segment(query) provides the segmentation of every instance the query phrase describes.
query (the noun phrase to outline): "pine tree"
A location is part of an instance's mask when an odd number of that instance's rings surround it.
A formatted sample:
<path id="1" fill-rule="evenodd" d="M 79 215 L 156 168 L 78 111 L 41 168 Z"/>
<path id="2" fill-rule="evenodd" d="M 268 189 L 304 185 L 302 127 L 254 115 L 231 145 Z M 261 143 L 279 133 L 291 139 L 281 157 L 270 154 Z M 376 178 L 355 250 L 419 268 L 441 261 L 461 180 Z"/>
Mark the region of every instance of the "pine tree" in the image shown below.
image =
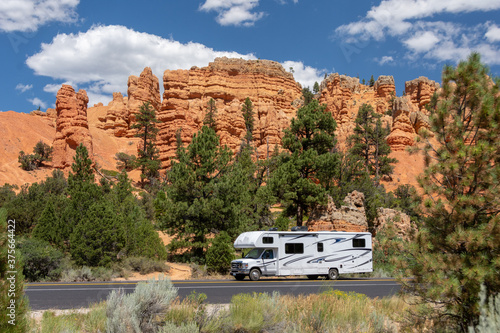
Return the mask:
<path id="1" fill-rule="evenodd" d="M 156 117 L 156 111 L 149 102 L 146 102 L 141 105 L 139 112 L 136 116 L 136 123 L 131 126 L 132 129 L 137 129 L 135 136 L 141 138 L 141 144 L 138 153 L 137 164 L 141 170 L 141 184 L 144 188 L 147 180 L 151 185 L 159 176 L 159 170 L 161 166 L 161 163 L 159 159 L 159 153 L 156 144 L 156 138 L 158 131 L 156 124 L 160 122 Z"/>
<path id="2" fill-rule="evenodd" d="M 74 161 L 71 167 L 73 174 L 70 173 L 69 180 L 71 179 L 71 182 L 85 182 L 89 183 L 94 181 L 94 175 L 92 167 L 93 163 L 89 157 L 87 148 L 81 143 L 76 149 L 76 153 L 73 159 Z"/>
<path id="3" fill-rule="evenodd" d="M 369 86 L 372 87 L 374 86 L 375 82 L 373 75 L 371 75 L 369 82 Z"/>
<path id="4" fill-rule="evenodd" d="M 232 229 L 235 221 L 231 217 L 230 203 L 223 202 L 226 194 L 220 188 L 221 179 L 225 177 L 229 169 L 231 153 L 227 147 L 221 147 L 214 129 L 205 125 L 193 138 L 186 151 L 183 147 L 177 147 L 177 161 L 172 161 L 171 168 L 167 174 L 169 184 L 166 189 L 166 194 L 160 191 L 155 203 L 157 211 L 157 216 L 160 221 L 162 228 L 167 230 L 171 235 L 177 235 L 177 239 L 171 242 L 170 247 L 171 251 L 183 247 L 191 247 L 196 260 L 202 260 L 208 246 L 207 235 L 211 232 Z"/>
<path id="5" fill-rule="evenodd" d="M 377 183 L 382 175 L 390 175 L 393 170 L 392 164 L 397 162 L 396 159 L 388 157 L 391 151 L 390 147 L 387 143 L 385 139 L 389 132 L 389 128 L 383 128 L 379 114 L 375 113 L 371 105 L 364 104 L 359 108 L 357 117 L 355 121 L 356 126 L 354 130 L 354 134 L 349 137 L 348 141 L 351 146 L 349 153 L 359 157 L 363 161 L 366 171 L 370 174 L 375 176 L 375 183 Z"/>
<path id="6" fill-rule="evenodd" d="M 15 237 L 16 233 L 12 231 L 11 223 L 7 221 L 7 212 L 5 208 L 0 208 L 0 331 L 7 333 L 23 333 L 28 331 L 29 325 L 29 312 L 28 301 L 24 293 L 24 277 L 22 273 L 22 268 L 20 252 L 16 250 Z"/>
<path id="7" fill-rule="evenodd" d="M 105 201 L 101 202 L 97 202 L 90 206 L 85 217 L 75 227 L 70 239 L 70 252 L 72 257 L 77 265 L 98 266 L 108 266 L 116 259 L 119 252 L 124 246 L 124 230 L 108 202 Z"/>
<path id="8" fill-rule="evenodd" d="M 333 150 L 335 143 L 335 138 L 334 134 L 336 126 L 335 121 L 330 113 L 325 112 L 325 107 L 320 105 L 314 99 L 311 103 L 297 110 L 297 117 L 292 119 L 289 128 L 285 129 L 283 140 L 283 148 L 288 150 L 281 155 L 276 169 L 271 176 L 270 184 L 273 191 L 286 207 L 286 215 L 296 217 L 298 227 L 302 225 L 304 214 L 308 212 L 311 207 L 326 200 L 326 191 L 317 179 L 327 178 L 323 173 L 332 172 L 338 167 L 339 157 Z"/>
<path id="9" fill-rule="evenodd" d="M 51 200 L 47 202 L 38 222 L 33 230 L 33 237 L 44 240 L 54 245 L 58 246 L 62 246 L 61 231 L 61 227 L 58 216 L 57 217 L 54 204 Z"/>
<path id="10" fill-rule="evenodd" d="M 317 81 L 314 84 L 313 88 L 313 92 L 314 94 L 318 94 L 320 90 L 320 87 Z"/>
<path id="11" fill-rule="evenodd" d="M 33 149 L 33 156 L 35 163 L 37 167 L 41 167 L 42 166 L 44 162 L 52 160 L 51 156 L 54 149 L 47 144 L 40 140 L 35 146 Z"/>
<path id="12" fill-rule="evenodd" d="M 211 98 L 207 104 L 206 114 L 204 119 L 203 124 L 211 128 L 215 131 L 216 129 L 216 115 L 217 111 L 215 103 L 215 101 Z"/>
<path id="13" fill-rule="evenodd" d="M 500 186 L 500 99 L 499 88 L 500 80 L 492 81 L 487 67 L 481 64 L 479 54 L 472 54 L 467 61 L 460 62 L 457 67 L 445 67 L 443 74 L 443 83 L 440 101 L 430 119 L 431 129 L 438 144 L 427 143 L 424 153 L 427 166 L 424 174 L 419 181 L 427 197 L 424 204 L 425 218 L 411 247 L 404 252 L 403 260 L 399 261 L 400 268 L 415 278 L 410 282 L 402 279 L 403 290 L 417 297 L 430 312 L 424 313 L 425 318 L 434 316 L 437 328 L 446 326 L 450 330 L 466 332 L 468 327 L 477 324 L 480 313 L 479 306 L 479 292 L 483 283 L 489 296 L 500 292 Z"/>
<path id="14" fill-rule="evenodd" d="M 307 106 L 314 98 L 314 96 L 312 92 L 310 91 L 309 87 L 306 87 L 302 89 L 302 93 L 304 102 L 304 105 Z"/>
<path id="15" fill-rule="evenodd" d="M 233 249 L 231 238 L 226 232 L 222 231 L 213 240 L 211 245 L 207 251 L 206 257 L 206 261 L 207 267 L 210 272 L 215 272 L 223 274 L 227 274 L 229 270 L 231 265 L 231 261 L 235 259 L 234 254 L 234 247 Z"/>
<path id="16" fill-rule="evenodd" d="M 244 102 L 243 106 L 242 107 L 242 111 L 245 124 L 246 131 L 245 138 L 245 144 L 246 146 L 250 146 L 253 140 L 254 121 L 253 114 L 253 106 L 251 100 L 247 97 Z"/>

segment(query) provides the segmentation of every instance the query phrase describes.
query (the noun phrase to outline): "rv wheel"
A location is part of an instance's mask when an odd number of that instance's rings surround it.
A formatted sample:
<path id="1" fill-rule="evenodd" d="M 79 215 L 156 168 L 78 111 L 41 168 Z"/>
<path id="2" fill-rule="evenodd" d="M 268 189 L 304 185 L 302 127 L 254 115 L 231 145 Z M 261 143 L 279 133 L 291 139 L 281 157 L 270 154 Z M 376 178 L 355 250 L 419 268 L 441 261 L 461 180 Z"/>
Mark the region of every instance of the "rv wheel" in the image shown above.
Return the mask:
<path id="1" fill-rule="evenodd" d="M 251 270 L 249 274 L 249 277 L 251 281 L 256 281 L 260 279 L 260 275 L 261 275 L 260 271 L 257 269 L 255 268 Z"/>
<path id="2" fill-rule="evenodd" d="M 335 268 L 333 268 L 329 270 L 328 275 L 328 279 L 331 280 L 337 280 L 339 276 L 339 273 L 337 269 Z"/>
<path id="3" fill-rule="evenodd" d="M 234 276 L 236 280 L 240 281 L 244 280 L 245 276 L 246 275 L 238 274 Z"/>

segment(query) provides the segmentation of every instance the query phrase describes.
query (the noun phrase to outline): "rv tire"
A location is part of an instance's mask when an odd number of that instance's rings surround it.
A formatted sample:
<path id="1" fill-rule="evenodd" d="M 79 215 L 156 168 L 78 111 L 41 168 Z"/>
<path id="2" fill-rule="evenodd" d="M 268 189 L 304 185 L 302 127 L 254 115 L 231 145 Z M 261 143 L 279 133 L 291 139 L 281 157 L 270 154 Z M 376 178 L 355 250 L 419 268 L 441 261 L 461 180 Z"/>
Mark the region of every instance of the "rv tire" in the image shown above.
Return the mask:
<path id="1" fill-rule="evenodd" d="M 339 273 L 337 269 L 335 268 L 331 268 L 328 273 L 328 276 L 327 276 L 329 280 L 337 280 L 339 276 Z"/>
<path id="2" fill-rule="evenodd" d="M 254 268 L 250 270 L 249 277 L 251 281 L 258 281 L 260 279 L 261 273 L 259 269 L 255 268 Z"/>
<path id="3" fill-rule="evenodd" d="M 236 280 L 240 281 L 244 280 L 245 276 L 246 275 L 240 274 L 238 274 L 234 276 Z"/>

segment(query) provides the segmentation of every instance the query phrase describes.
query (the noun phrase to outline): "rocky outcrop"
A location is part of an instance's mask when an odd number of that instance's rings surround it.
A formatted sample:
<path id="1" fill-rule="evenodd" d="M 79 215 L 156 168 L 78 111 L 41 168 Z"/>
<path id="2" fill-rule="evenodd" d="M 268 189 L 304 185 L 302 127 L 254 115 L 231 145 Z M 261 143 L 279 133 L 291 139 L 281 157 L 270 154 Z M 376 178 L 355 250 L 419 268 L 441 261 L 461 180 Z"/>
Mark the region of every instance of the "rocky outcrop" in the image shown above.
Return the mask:
<path id="1" fill-rule="evenodd" d="M 393 151 L 404 150 L 408 146 L 414 145 L 416 133 L 410 119 L 410 114 L 415 113 L 416 111 L 414 106 L 406 96 L 395 98 L 393 105 L 393 125 L 390 133 L 386 140 Z"/>
<path id="2" fill-rule="evenodd" d="M 411 235 L 416 231 L 416 227 L 408 215 L 400 211 L 392 209 L 386 208 L 377 208 L 377 217 L 374 221 L 375 234 L 387 228 L 389 223 L 392 223 L 394 227 L 397 236 L 404 240 L 408 240 Z"/>
<path id="3" fill-rule="evenodd" d="M 181 141 L 186 145 L 190 143 L 193 134 L 201 128 L 209 99 L 215 99 L 217 131 L 222 145 L 226 145 L 234 151 L 238 149 L 246 130 L 241 108 L 244 101 L 248 96 L 253 104 L 254 120 L 253 143 L 260 158 L 265 158 L 268 153 L 277 144 L 281 144 L 282 130 L 288 126 L 291 118 L 295 116 L 297 101 L 301 96 L 301 86 L 295 82 L 291 73 L 286 72 L 279 63 L 266 60 L 229 59 L 224 57 L 216 59 L 205 68 L 194 67 L 189 70 L 165 70 L 163 78 L 164 90 L 163 101 L 157 117 L 161 122 L 159 126 L 158 144 L 161 159 L 165 168 L 170 165 L 170 160 L 175 154 L 176 131 L 181 130 Z"/>
<path id="4" fill-rule="evenodd" d="M 359 79 L 333 73 L 329 76 L 321 83 L 320 88 L 321 94 L 319 98 L 320 105 L 324 103 L 327 105 L 326 110 L 332 114 L 337 123 L 337 129 L 336 134 L 342 149 L 346 140 L 353 132 L 355 126 L 354 122 L 360 106 L 364 104 L 370 104 L 378 114 L 384 114 L 390 108 L 395 91 L 394 80 L 392 76 L 380 76 L 372 87 L 367 86 L 359 83 Z"/>
<path id="5" fill-rule="evenodd" d="M 108 104 L 107 108 L 107 112 L 105 116 L 99 118 L 100 123 L 95 126 L 102 129 L 111 131 L 115 137 L 119 137 L 126 136 L 128 132 L 129 128 L 129 115 L 130 113 L 127 107 L 128 98 L 124 99 L 121 93 L 115 92 L 113 95 L 113 100 Z"/>
<path id="6" fill-rule="evenodd" d="M 430 101 L 433 95 L 440 87 L 440 85 L 434 81 L 430 80 L 426 77 L 421 76 L 421 77 L 405 83 L 405 94 L 410 100 L 412 104 L 416 106 L 417 110 L 428 116 L 428 112 L 425 107 Z"/>
<path id="7" fill-rule="evenodd" d="M 347 206 L 341 206 L 338 210 L 332 198 L 328 195 L 328 202 L 327 206 L 320 206 L 312 211 L 307 224 L 309 231 L 329 231 L 333 230 L 342 231 L 363 232 L 368 231 L 368 225 L 365 213 L 364 202 L 364 194 L 354 190 L 343 199 Z"/>
<path id="8" fill-rule="evenodd" d="M 72 164 L 76 149 L 78 145 L 83 144 L 87 149 L 89 153 L 89 157 L 93 160 L 93 149 L 92 138 L 90 134 L 87 118 L 87 104 L 89 100 L 85 90 L 80 90 L 76 92 L 71 85 L 63 85 L 57 93 L 56 102 L 56 111 L 57 115 L 56 124 L 56 135 L 53 144 L 53 156 L 52 160 L 54 168 L 66 168 Z"/>
<path id="9" fill-rule="evenodd" d="M 123 97 L 122 93 L 113 93 L 113 100 L 107 105 L 107 112 L 105 116 L 99 117 L 100 122 L 97 127 L 111 132 L 118 137 L 126 136 L 133 137 L 136 131 L 129 129 L 135 123 L 135 116 L 144 102 L 149 102 L 152 106 L 158 112 L 161 106 L 161 97 L 159 87 L 159 80 L 152 72 L 151 68 L 146 67 L 139 77 L 133 75 L 129 77 L 128 84 L 127 97 Z"/>

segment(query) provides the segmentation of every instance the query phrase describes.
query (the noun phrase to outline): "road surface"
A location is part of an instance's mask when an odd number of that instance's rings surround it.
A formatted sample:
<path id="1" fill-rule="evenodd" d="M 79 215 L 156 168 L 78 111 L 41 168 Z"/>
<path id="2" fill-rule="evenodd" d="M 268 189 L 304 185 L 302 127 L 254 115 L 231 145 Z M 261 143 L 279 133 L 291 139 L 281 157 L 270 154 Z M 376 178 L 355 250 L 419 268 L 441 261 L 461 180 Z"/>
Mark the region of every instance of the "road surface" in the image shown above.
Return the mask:
<path id="1" fill-rule="evenodd" d="M 178 289 L 178 294 L 182 299 L 193 291 L 207 294 L 206 302 L 212 304 L 226 304 L 230 302 L 232 296 L 239 293 L 268 292 L 278 291 L 282 294 L 290 294 L 294 295 L 318 293 L 331 288 L 347 292 L 352 291 L 364 294 L 371 298 L 389 296 L 399 292 L 400 285 L 392 279 L 341 279 L 334 281 L 325 280 L 291 279 L 264 279 L 254 282 L 247 280 L 242 281 L 228 280 L 206 280 L 172 281 Z M 41 283 L 27 283 L 26 294 L 29 298 L 31 310 L 58 309 L 70 309 L 86 307 L 92 304 L 106 299 L 111 290 L 123 289 L 127 294 L 133 292 L 139 281 L 126 281 L 122 282 Z"/>

